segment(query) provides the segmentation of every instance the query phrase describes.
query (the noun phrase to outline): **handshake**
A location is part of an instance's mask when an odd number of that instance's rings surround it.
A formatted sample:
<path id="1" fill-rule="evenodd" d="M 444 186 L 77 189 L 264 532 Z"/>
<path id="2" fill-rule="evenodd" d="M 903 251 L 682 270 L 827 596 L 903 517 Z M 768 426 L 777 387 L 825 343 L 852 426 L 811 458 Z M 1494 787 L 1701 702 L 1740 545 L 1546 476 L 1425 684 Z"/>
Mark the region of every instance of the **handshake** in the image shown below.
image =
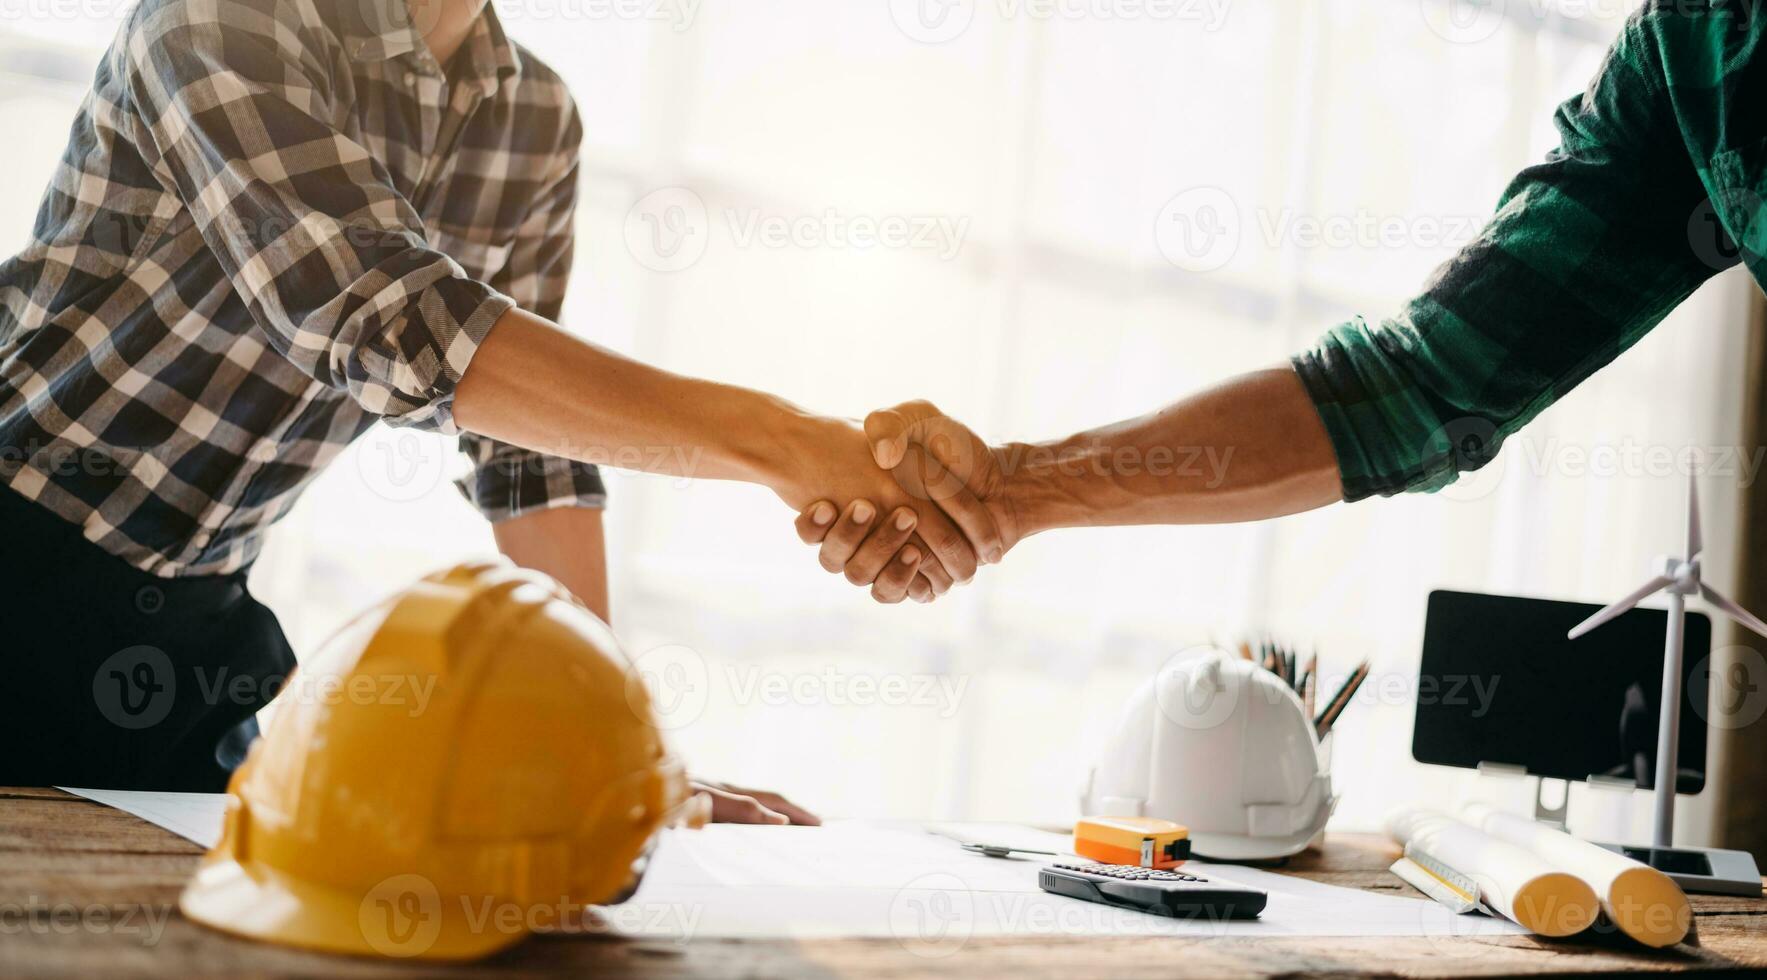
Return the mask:
<path id="1" fill-rule="evenodd" d="M 823 567 L 869 589 L 879 602 L 930 601 L 1006 555 L 1022 538 L 1054 528 L 1238 522 L 1294 514 L 1344 499 L 1337 457 L 1319 409 L 1293 368 L 1287 363 L 1240 375 L 1161 408 L 1053 441 L 988 446 L 969 429 L 922 401 L 872 413 L 862 425 L 810 413 L 763 392 L 665 373 L 574 338 L 543 319 L 511 308 L 480 347 L 454 395 L 454 420 L 467 432 L 543 453 L 555 445 L 693 447 L 693 460 L 661 459 L 640 468 L 701 478 L 746 481 L 768 486 L 795 511 L 800 538 L 819 547 Z M 555 543 L 548 539 L 529 548 L 514 544 L 515 552 L 537 551 L 541 568 Z M 589 464 L 599 461 L 581 451 L 560 454 Z"/>
<path id="2" fill-rule="evenodd" d="M 801 510 L 795 525 L 802 541 L 819 546 L 822 567 L 869 591 L 881 603 L 930 602 L 956 585 L 970 580 L 980 565 L 998 562 L 1025 534 L 1018 506 L 1008 488 L 1006 450 L 989 447 L 969 429 L 923 401 L 871 413 L 864 422 L 862 448 L 850 423 L 822 420 L 814 437 L 817 446 L 799 446 L 792 488 L 775 488 L 787 503 Z M 870 458 L 854 459 L 858 451 Z"/>
<path id="3" fill-rule="evenodd" d="M 1337 456 L 1318 410 L 1292 369 L 1281 365 L 1237 377 L 1145 415 L 1097 427 L 1056 441 L 989 446 L 964 426 L 922 401 L 870 414 L 861 431 L 850 422 L 787 412 L 794 421 L 761 454 L 774 464 L 756 470 L 799 515 L 796 528 L 804 542 L 819 545 L 822 567 L 870 590 L 878 602 L 931 601 L 1032 534 L 1056 528 L 1221 523 L 1268 519 L 1324 506 L 1344 498 Z"/>

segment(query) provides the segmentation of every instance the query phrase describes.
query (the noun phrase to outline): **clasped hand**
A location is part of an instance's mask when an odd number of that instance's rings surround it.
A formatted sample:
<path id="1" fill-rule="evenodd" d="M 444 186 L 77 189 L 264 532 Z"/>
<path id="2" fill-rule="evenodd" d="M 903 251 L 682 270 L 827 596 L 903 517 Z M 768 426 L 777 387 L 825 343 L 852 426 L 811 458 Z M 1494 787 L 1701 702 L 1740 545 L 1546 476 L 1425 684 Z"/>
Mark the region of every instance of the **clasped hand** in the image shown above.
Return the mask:
<path id="1" fill-rule="evenodd" d="M 874 600 L 894 604 L 908 598 L 924 603 L 969 580 L 980 564 L 998 562 L 1019 539 L 1019 526 L 1010 506 L 1002 451 L 990 447 L 970 429 L 919 400 L 870 414 L 864 422 L 864 440 L 870 456 L 861 479 L 849 474 L 826 474 L 822 498 L 803 506 L 795 525 L 802 541 L 819 546 L 819 560 L 825 571 L 844 575 L 851 584 L 870 588 Z"/>

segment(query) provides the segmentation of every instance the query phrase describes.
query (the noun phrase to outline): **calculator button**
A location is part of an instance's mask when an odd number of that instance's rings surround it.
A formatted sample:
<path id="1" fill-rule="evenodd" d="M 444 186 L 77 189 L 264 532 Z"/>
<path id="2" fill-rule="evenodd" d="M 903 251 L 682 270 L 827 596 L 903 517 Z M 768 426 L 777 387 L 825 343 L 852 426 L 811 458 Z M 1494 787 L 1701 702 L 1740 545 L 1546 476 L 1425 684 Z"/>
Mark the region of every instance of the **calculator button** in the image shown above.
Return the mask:
<path id="1" fill-rule="evenodd" d="M 1055 863 L 1051 866 L 1057 869 L 1073 871 L 1121 880 L 1132 881 L 1208 882 L 1206 878 L 1172 870 L 1146 868 L 1127 865 L 1081 864 Z"/>

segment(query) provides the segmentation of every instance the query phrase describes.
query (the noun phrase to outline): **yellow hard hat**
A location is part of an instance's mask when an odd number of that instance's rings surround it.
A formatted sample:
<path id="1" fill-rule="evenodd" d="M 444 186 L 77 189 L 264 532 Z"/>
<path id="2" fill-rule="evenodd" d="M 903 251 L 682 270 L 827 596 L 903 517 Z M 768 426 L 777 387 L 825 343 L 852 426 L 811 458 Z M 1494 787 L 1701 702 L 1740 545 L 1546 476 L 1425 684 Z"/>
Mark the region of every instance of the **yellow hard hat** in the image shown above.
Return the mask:
<path id="1" fill-rule="evenodd" d="M 223 835 L 181 896 L 180 908 L 191 919 L 231 933 L 309 948 L 362 954 L 458 960 L 486 955 L 581 913 L 584 906 L 618 902 L 631 894 L 659 827 L 703 824 L 709 801 L 691 794 L 682 767 L 660 740 L 648 698 L 608 628 L 547 577 L 500 564 L 476 564 L 433 574 L 349 623 L 294 675 L 276 701 L 276 715 L 230 782 Z"/>

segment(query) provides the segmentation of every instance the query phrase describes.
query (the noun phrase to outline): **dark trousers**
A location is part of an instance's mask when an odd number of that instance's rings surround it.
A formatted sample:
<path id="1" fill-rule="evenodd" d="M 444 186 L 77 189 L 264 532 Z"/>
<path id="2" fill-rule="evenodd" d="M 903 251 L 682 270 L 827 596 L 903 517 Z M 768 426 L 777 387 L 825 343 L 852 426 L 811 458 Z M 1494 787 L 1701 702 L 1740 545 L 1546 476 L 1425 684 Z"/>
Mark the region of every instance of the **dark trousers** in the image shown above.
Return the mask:
<path id="1" fill-rule="evenodd" d="M 279 690 L 296 662 L 274 614 L 247 593 L 244 574 L 163 579 L 138 570 L 84 539 L 77 526 L 0 486 L 0 785 L 42 785 L 220 792 L 257 730 L 253 715 Z"/>

